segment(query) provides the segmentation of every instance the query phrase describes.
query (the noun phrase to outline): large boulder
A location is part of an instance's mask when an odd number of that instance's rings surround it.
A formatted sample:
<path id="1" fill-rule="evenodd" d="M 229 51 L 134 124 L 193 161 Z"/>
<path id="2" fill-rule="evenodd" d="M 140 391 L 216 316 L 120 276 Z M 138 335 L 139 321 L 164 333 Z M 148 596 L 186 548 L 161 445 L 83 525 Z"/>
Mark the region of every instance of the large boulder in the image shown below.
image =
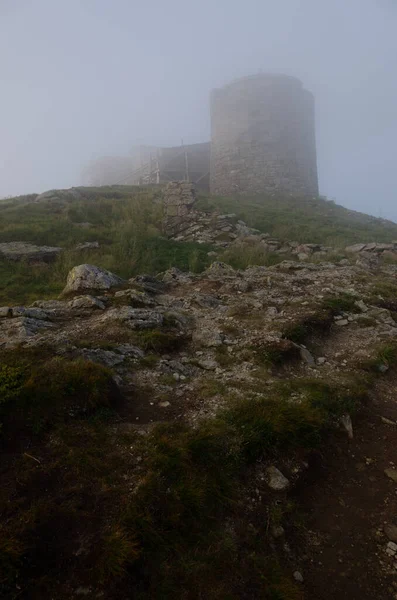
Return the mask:
<path id="1" fill-rule="evenodd" d="M 74 267 L 68 274 L 66 285 L 62 293 L 64 295 L 91 290 L 108 290 L 114 287 L 117 287 L 125 283 L 124 280 L 111 272 L 93 265 L 87 264 L 83 264 Z"/>
<path id="2" fill-rule="evenodd" d="M 30 263 L 39 262 L 45 262 L 47 263 L 53 261 L 63 249 L 59 247 L 39 246 L 26 242 L 9 242 L 7 243 L 0 243 L 0 256 L 9 260 L 16 261 L 20 261 L 24 260 Z"/>

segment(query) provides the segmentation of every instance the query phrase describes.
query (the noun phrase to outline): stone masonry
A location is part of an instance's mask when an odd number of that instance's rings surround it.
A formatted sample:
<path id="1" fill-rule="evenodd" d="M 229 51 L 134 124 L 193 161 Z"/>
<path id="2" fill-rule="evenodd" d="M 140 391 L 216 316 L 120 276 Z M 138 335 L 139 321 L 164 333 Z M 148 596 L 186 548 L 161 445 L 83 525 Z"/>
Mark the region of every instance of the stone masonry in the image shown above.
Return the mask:
<path id="1" fill-rule="evenodd" d="M 163 220 L 163 232 L 168 236 L 173 236 L 186 227 L 194 216 L 192 213 L 193 206 L 196 200 L 195 187 L 191 182 L 181 181 L 175 181 L 167 184 L 164 190 L 162 197 L 164 215 Z"/>
<path id="2" fill-rule="evenodd" d="M 271 74 L 260 74 L 242 78 L 212 92 L 210 104 L 211 112 L 211 142 L 164 148 L 149 146 L 135 147 L 130 157 L 104 157 L 90 164 L 85 171 L 84 185 L 109 185 L 121 183 L 135 185 L 163 183 L 172 180 L 188 179 L 206 193 L 226 196 L 235 195 L 244 196 L 261 194 L 306 197 L 318 196 L 318 186 L 315 129 L 314 98 L 295 77 Z"/>
<path id="3" fill-rule="evenodd" d="M 213 195 L 225 195 L 286 194 L 296 196 L 318 196 L 314 110 L 314 99 L 311 93 L 304 89 L 301 82 L 296 78 L 283 75 L 269 75 L 261 74 L 237 80 L 222 88 L 214 90 L 211 97 L 211 159 L 210 190 Z"/>

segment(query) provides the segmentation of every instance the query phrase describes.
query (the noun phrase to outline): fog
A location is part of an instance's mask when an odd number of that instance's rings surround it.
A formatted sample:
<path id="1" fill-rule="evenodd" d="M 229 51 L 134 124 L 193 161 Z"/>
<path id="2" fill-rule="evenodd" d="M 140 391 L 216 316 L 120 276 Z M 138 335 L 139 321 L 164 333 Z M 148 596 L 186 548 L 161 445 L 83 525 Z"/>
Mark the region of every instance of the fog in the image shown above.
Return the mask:
<path id="1" fill-rule="evenodd" d="M 321 193 L 348 207 L 397 220 L 396 188 L 395 184 L 397 124 L 397 0 L 150 0 L 33 0 L 0 0 L 0 197 L 80 184 L 81 167 L 91 159 L 108 154 L 126 154 L 134 144 L 173 145 L 209 140 L 209 90 L 237 77 L 262 71 L 281 72 L 299 77 L 316 98 L 318 167 Z"/>

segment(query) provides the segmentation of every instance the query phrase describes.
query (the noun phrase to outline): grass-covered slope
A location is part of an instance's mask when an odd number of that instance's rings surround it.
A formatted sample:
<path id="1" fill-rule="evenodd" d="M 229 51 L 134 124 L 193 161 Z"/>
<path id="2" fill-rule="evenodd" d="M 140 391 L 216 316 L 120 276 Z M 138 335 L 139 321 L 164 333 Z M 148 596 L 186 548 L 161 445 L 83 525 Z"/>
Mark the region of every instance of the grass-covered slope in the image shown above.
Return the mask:
<path id="1" fill-rule="evenodd" d="M 71 191 L 61 191 L 57 201 L 44 200 L 37 202 L 35 194 L 0 201 L 0 242 L 24 241 L 39 245 L 62 246 L 65 250 L 55 263 L 49 266 L 34 266 L 0 259 L 0 304 L 28 303 L 38 298 L 57 296 L 62 289 L 67 273 L 74 265 L 87 262 L 106 268 L 125 278 L 144 272 L 156 273 L 173 266 L 196 272 L 203 270 L 210 261 L 207 255 L 210 247 L 193 243 L 179 243 L 163 238 L 161 232 L 162 211 L 160 201 L 161 190 L 157 187 L 145 189 L 133 186 L 113 186 L 96 188 L 76 188 Z M 215 198 L 201 197 L 196 205 L 198 209 L 228 213 L 234 212 L 249 225 L 280 239 L 320 243 L 339 248 L 355 242 L 376 241 L 385 242 L 397 239 L 397 224 L 352 211 L 321 199 L 310 200 L 272 197 L 242 198 Z M 76 244 L 94 240 L 100 243 L 100 249 L 76 252 Z M 256 265 L 264 257 L 260 255 L 249 257 Z"/>
<path id="2" fill-rule="evenodd" d="M 35 195 L 0 202 L 0 242 L 24 241 L 39 245 L 59 246 L 66 249 L 54 264 L 36 266 L 0 259 L 0 304 L 14 303 L 27 303 L 38 298 L 57 296 L 64 286 L 67 273 L 74 265 L 87 262 L 110 270 L 127 279 L 139 273 L 155 273 L 173 266 L 186 270 L 199 271 L 206 267 L 209 261 L 207 254 L 210 248 L 196 244 L 181 244 L 163 238 L 161 234 L 162 209 L 156 199 L 156 190 L 144 190 L 131 186 L 115 186 L 111 188 L 81 188 L 78 199 L 66 195 L 60 202 L 33 202 Z M 76 244 L 98 240 L 100 248 L 76 252 Z"/>
<path id="3" fill-rule="evenodd" d="M 381 219 L 362 213 L 347 209 L 330 201 L 318 198 L 313 199 L 265 196 L 259 196 L 254 198 L 202 198 L 199 203 L 200 208 L 208 210 L 220 210 L 226 213 L 235 213 L 250 226 L 269 233 L 279 239 L 295 240 L 304 243 L 319 243 L 339 248 L 358 242 L 368 242 L 372 241 L 389 242 L 397 239 L 397 224 L 391 221 Z"/>

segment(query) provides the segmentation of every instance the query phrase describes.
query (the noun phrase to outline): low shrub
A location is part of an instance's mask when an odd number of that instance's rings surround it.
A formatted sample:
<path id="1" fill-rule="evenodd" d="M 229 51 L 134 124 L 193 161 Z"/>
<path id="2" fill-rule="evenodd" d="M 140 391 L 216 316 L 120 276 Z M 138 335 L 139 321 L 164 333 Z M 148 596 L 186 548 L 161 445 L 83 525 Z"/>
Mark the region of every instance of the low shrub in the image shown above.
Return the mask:
<path id="1" fill-rule="evenodd" d="M 5 364 L 0 365 L 0 404 L 3 404 L 17 397 L 21 390 L 24 379 L 24 373 L 23 369 Z"/>
<path id="2" fill-rule="evenodd" d="M 163 331 L 155 329 L 151 330 L 144 330 L 136 333 L 136 344 L 143 350 L 152 352 L 158 354 L 176 351 L 186 342 L 186 337 L 180 334 L 178 334 L 172 331 Z"/>
<path id="3" fill-rule="evenodd" d="M 339 314 L 342 312 L 351 312 L 358 313 L 362 311 L 356 305 L 357 298 L 351 295 L 346 293 L 336 297 L 330 297 L 326 298 L 323 302 L 323 307 L 326 309 L 331 310 L 333 314 Z"/>
<path id="4" fill-rule="evenodd" d="M 260 364 L 264 364 L 270 366 L 280 366 L 284 363 L 299 359 L 300 355 L 300 350 L 294 342 L 289 339 L 279 339 L 281 340 L 276 340 L 263 344 L 255 344 L 254 348 L 256 361 Z M 300 330 L 295 330 L 297 331 L 289 334 L 299 339 L 301 334 Z"/>
<path id="5" fill-rule="evenodd" d="M 309 316 L 303 317 L 301 321 L 291 324 L 283 332 L 282 337 L 298 344 L 304 343 L 310 336 L 319 333 L 326 333 L 330 328 L 333 322 L 333 311 L 330 309 L 323 309 Z"/>
<path id="6" fill-rule="evenodd" d="M 245 243 L 231 246 L 222 255 L 222 261 L 230 265 L 236 269 L 245 269 L 251 266 L 272 266 L 277 264 L 290 257 L 283 254 L 278 254 L 274 252 L 270 252 L 262 245 L 258 243 L 252 244 Z"/>
<path id="7" fill-rule="evenodd" d="M 367 361 L 362 364 L 362 366 L 365 370 L 374 372 L 378 374 L 381 373 L 386 373 L 389 369 L 397 364 L 397 344 L 389 343 L 379 348 L 374 358 Z"/>
<path id="8" fill-rule="evenodd" d="M 56 357 L 42 363 L 24 363 L 23 367 L 18 367 L 3 365 L 0 372 L 0 384 L 5 392 L 0 410 L 0 418 L 10 434 L 19 428 L 27 428 L 34 432 L 38 433 L 48 426 L 65 420 L 69 418 L 85 416 L 91 414 L 100 407 L 108 407 L 115 403 L 119 396 L 118 389 L 109 370 L 97 364 L 80 359 L 76 360 L 68 360 Z"/>

